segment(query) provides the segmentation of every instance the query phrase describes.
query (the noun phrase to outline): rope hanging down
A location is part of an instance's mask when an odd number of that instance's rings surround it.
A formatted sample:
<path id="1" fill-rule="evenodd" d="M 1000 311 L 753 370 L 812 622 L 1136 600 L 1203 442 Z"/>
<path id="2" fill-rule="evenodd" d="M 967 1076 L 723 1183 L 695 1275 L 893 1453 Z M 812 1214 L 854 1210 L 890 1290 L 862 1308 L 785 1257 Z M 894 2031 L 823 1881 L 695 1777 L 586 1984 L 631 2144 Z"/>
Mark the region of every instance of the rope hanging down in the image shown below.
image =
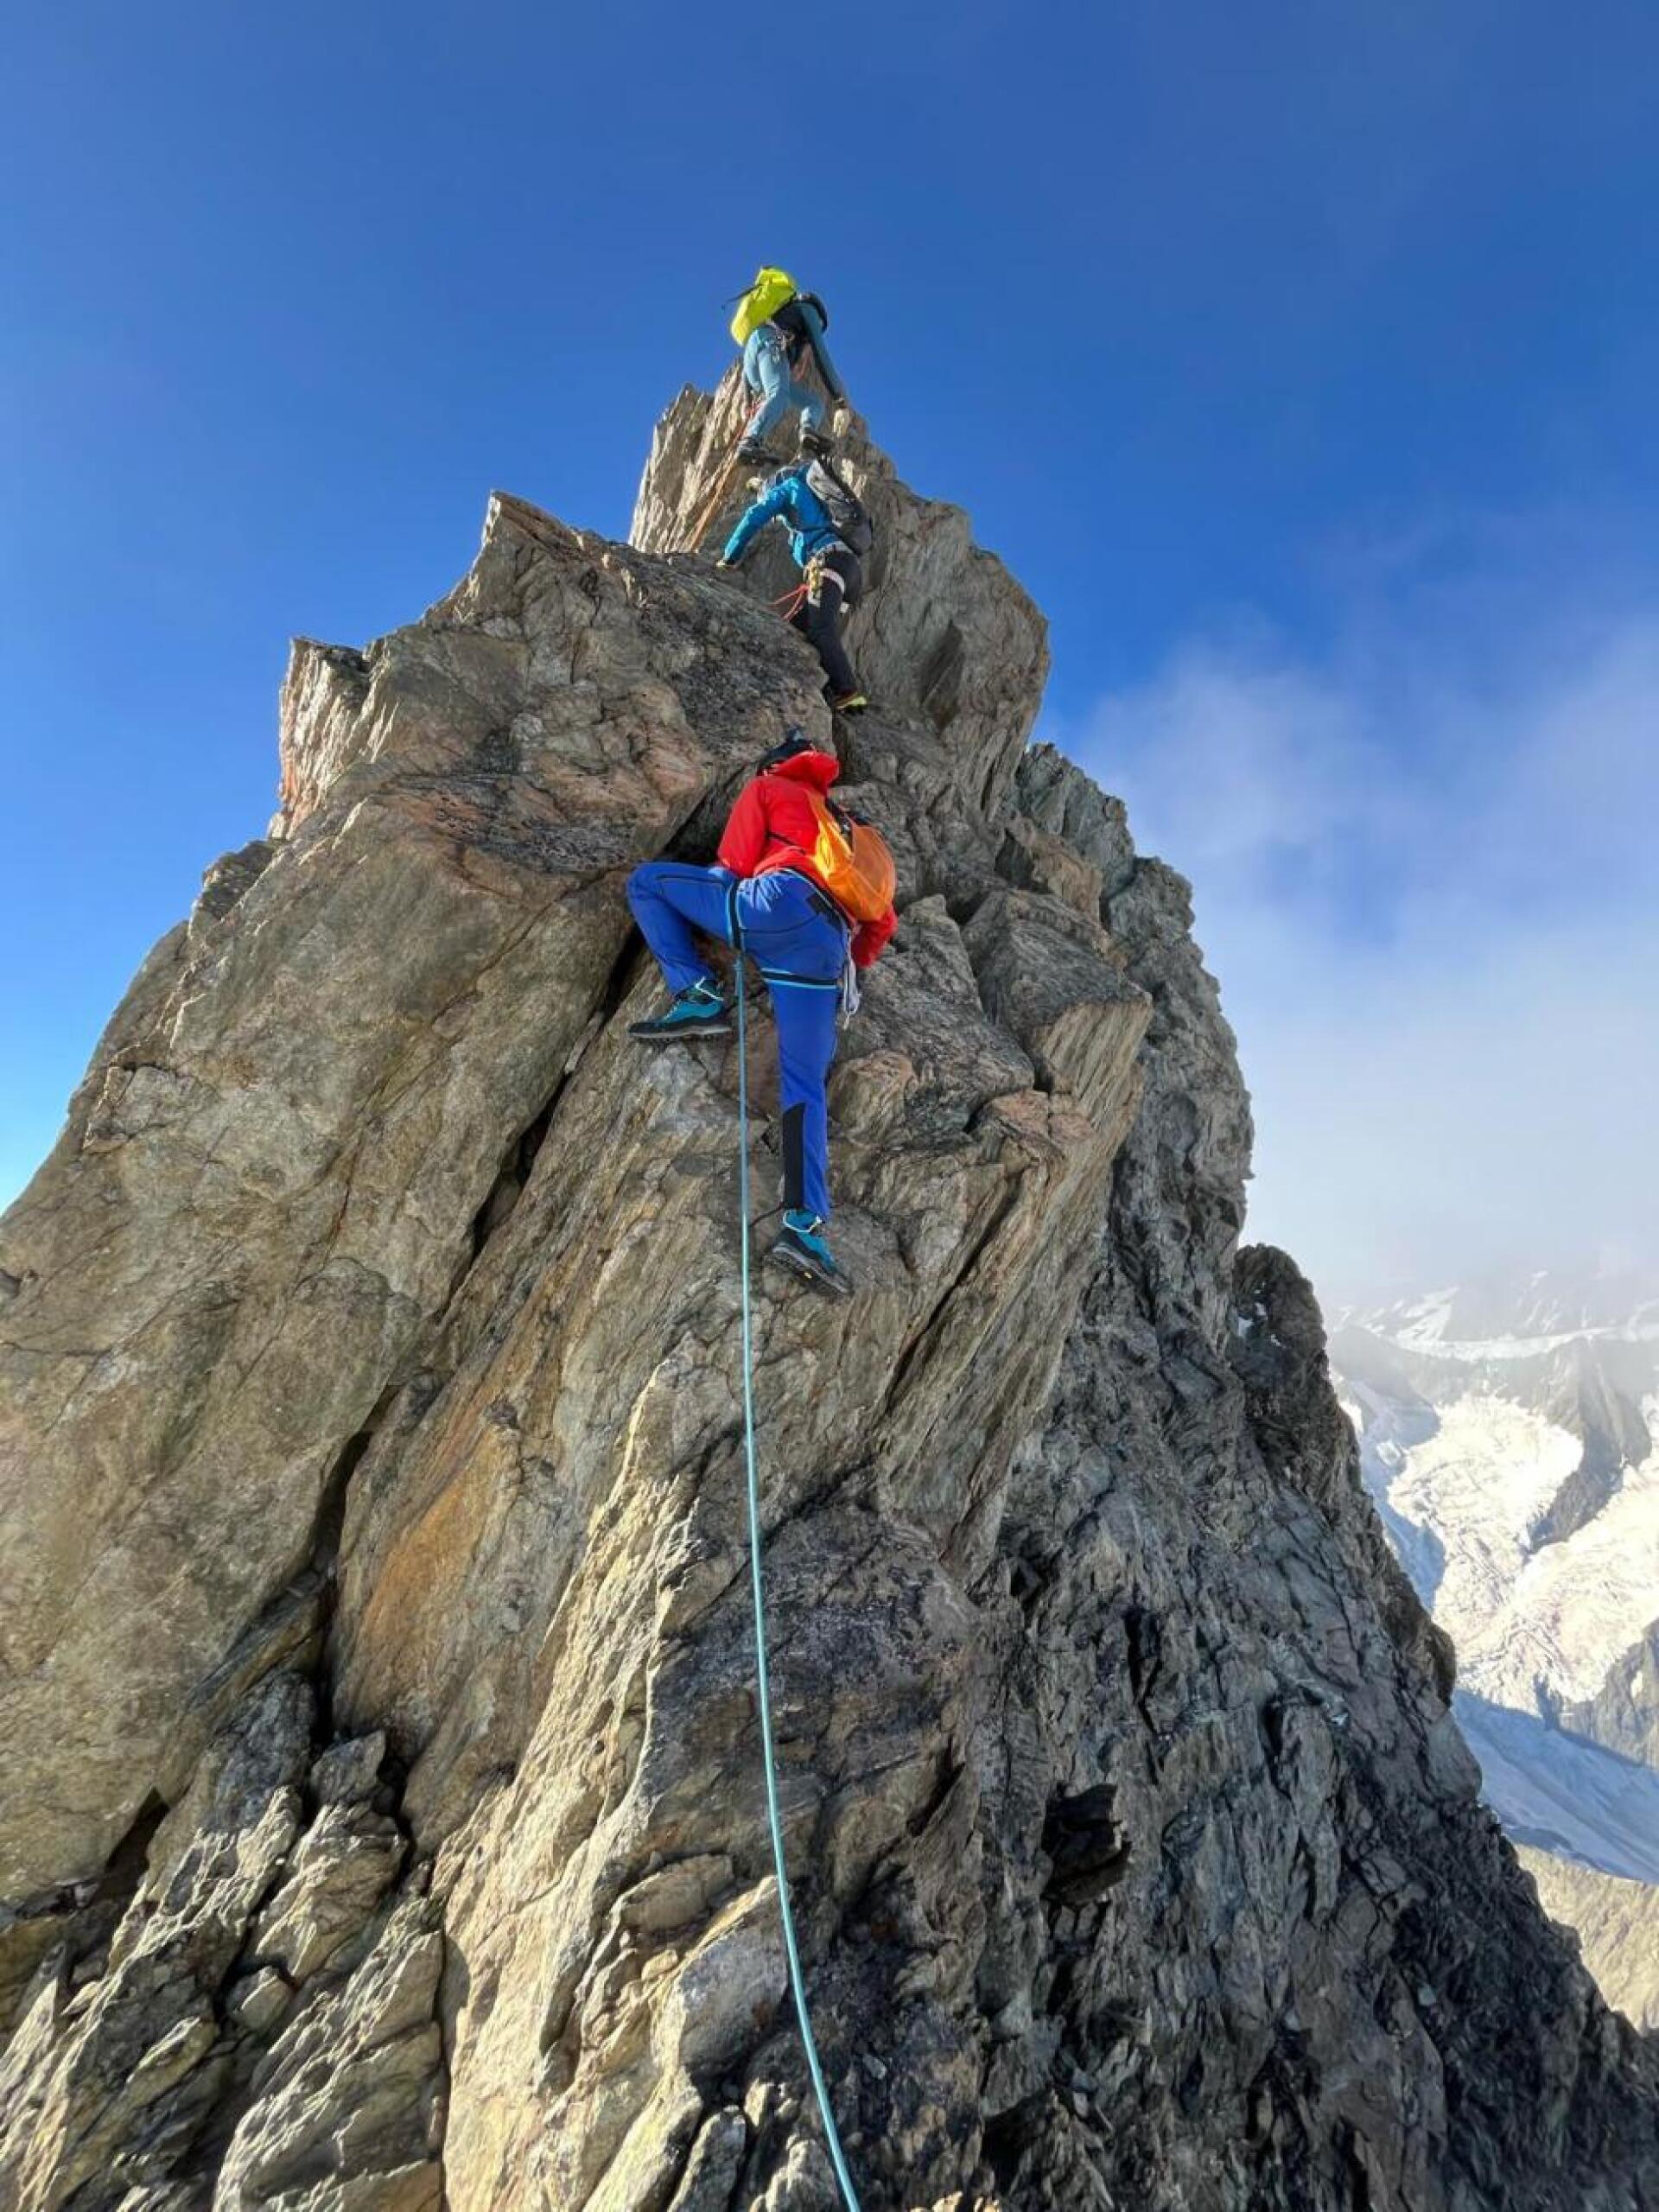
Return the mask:
<path id="1" fill-rule="evenodd" d="M 703 536 L 716 515 L 739 470 L 739 456 L 735 446 L 719 474 L 712 488 L 691 524 L 685 550 L 695 552 L 700 550 Z"/>
<path id="2" fill-rule="evenodd" d="M 739 1064 L 739 1122 L 742 1386 L 747 1507 L 760 1711 L 767 1811 L 790 1981 L 801 2039 L 833 2167 L 847 2212 L 861 2212 L 843 2152 L 813 2035 L 792 1911 L 779 1800 L 772 1721 L 753 1384 L 750 1207 L 746 1023 L 746 965 L 734 905 L 733 931 L 735 950 L 736 1039 Z"/>

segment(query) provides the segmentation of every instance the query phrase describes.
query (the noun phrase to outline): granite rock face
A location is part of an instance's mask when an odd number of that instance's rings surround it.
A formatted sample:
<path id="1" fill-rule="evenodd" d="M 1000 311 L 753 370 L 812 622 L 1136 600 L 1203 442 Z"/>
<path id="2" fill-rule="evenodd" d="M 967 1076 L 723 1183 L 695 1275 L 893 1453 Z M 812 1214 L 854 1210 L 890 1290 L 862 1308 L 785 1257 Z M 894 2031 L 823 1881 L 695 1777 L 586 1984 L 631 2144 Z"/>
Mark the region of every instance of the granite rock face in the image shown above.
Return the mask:
<path id="1" fill-rule="evenodd" d="M 663 849 L 702 857 L 745 772 L 788 721 L 830 738 L 812 654 L 771 613 L 766 558 L 734 582 L 699 553 L 744 494 L 718 482 L 737 399 L 681 396 L 659 427 L 628 548 L 498 497 L 469 575 L 420 622 L 359 652 L 301 643 L 283 693 L 283 805 L 267 836 L 211 869 L 195 913 L 150 956 L 101 1043 L 59 1145 L 0 1234 L 0 2200 L 35 2212 L 803 2212 L 836 2202 L 790 2014 L 760 1781 L 742 1499 L 734 1048 L 640 1053 L 625 1026 L 658 998 L 620 895 L 628 867 Z M 855 425 L 845 461 L 881 531 L 851 643 L 878 709 L 833 732 L 850 785 L 895 844 L 903 924 L 844 1039 L 832 1086 L 838 1243 L 859 1285 L 843 1306 L 761 1279 L 756 1372 L 784 1812 L 818 2034 L 868 2210 L 1636 2208 L 1659 2201 L 1653 2052 L 1605 2009 L 1485 1815 L 1446 1703 L 1451 1662 L 1382 1543 L 1327 1378 L 1312 1293 L 1281 1255 L 1240 1247 L 1249 1104 L 1179 878 L 1134 852 L 1121 808 L 1030 734 L 1047 664 L 1041 617 L 953 509 L 914 499 Z M 749 1134 L 764 1206 L 779 1173 L 772 1056 L 758 1004 Z"/>

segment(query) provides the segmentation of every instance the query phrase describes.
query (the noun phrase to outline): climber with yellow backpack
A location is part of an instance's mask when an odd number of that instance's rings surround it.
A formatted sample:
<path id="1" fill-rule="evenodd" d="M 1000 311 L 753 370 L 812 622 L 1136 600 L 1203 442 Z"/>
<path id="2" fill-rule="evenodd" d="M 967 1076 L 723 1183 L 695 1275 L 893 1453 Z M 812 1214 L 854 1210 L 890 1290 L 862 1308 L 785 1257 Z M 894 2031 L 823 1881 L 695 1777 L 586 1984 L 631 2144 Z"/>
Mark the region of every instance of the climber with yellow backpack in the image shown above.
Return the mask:
<path id="1" fill-rule="evenodd" d="M 746 425 L 737 456 L 741 462 L 775 462 L 779 457 L 768 446 L 768 437 L 791 407 L 800 414 L 799 443 L 802 453 L 826 456 L 834 448 L 823 429 L 826 402 L 797 376 L 810 357 L 829 401 L 844 409 L 847 397 L 824 340 L 829 315 L 815 294 L 800 292 L 788 271 L 764 267 L 740 300 L 730 326 L 733 339 L 742 349 L 744 381 L 757 402 Z"/>
<path id="2" fill-rule="evenodd" d="M 857 1004 L 856 975 L 874 963 L 895 929 L 893 857 L 879 831 L 829 798 L 840 763 L 794 728 L 766 756 L 733 806 L 713 867 L 670 861 L 650 861 L 634 869 L 626 885 L 629 905 L 674 998 L 663 1014 L 632 1024 L 629 1036 L 645 1043 L 683 1042 L 731 1033 L 732 1012 L 695 932 L 735 945 L 756 963 L 768 988 L 779 1037 L 785 1221 L 768 1255 L 831 1294 L 844 1295 L 851 1287 L 823 1236 L 830 1211 L 826 1087 L 841 1016 Z"/>

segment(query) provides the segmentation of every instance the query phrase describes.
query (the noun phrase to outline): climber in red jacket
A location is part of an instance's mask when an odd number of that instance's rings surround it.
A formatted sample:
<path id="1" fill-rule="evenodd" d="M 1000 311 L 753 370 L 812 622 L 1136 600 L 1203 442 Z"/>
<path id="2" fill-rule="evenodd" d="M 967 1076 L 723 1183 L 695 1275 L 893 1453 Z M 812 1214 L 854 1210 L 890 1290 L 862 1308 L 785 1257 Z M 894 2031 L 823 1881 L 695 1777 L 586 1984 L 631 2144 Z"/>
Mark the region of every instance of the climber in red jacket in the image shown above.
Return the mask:
<path id="1" fill-rule="evenodd" d="M 732 944 L 736 931 L 767 983 L 779 1035 L 785 1190 L 785 1224 L 769 1255 L 835 1294 L 851 1287 L 823 1235 L 830 1211 L 825 1087 L 849 969 L 870 967 L 894 931 L 890 855 L 875 838 L 887 868 L 886 903 L 874 918 L 854 919 L 842 900 L 872 904 L 849 876 L 823 861 L 824 798 L 839 773 L 839 762 L 795 729 L 765 758 L 732 809 L 713 868 L 671 861 L 645 862 L 628 879 L 628 902 L 674 997 L 664 1014 L 631 1025 L 630 1036 L 651 1043 L 729 1034 L 732 1015 L 711 964 L 698 948 L 694 931 Z"/>

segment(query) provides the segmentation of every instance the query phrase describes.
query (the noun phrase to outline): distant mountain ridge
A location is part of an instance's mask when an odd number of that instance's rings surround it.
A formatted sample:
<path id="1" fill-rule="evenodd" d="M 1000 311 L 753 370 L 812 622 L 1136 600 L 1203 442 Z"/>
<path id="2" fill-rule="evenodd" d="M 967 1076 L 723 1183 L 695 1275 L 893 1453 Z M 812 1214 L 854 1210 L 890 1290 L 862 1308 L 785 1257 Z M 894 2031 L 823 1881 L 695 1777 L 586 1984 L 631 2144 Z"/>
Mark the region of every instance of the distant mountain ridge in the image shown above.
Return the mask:
<path id="1" fill-rule="evenodd" d="M 1508 1297 L 1491 1284 L 1440 1291 L 1375 1311 L 1344 1313 L 1332 1332 L 1332 1356 L 1360 1430 L 1367 1479 L 1420 1591 L 1458 1642 L 1466 1683 L 1473 1669 L 1484 1694 L 1545 1710 L 1592 1704 L 1619 1660 L 1633 1656 L 1659 1617 L 1659 1468 L 1653 1464 L 1659 1427 L 1659 1299 L 1648 1280 L 1630 1275 L 1574 1281 L 1536 1274 Z M 1574 1559 L 1532 1571 L 1516 1606 L 1499 1604 L 1489 1577 L 1508 1585 L 1535 1555 L 1581 1537 Z M 1465 1570 L 1443 1591 L 1446 1561 L 1430 1557 L 1456 1528 Z M 1607 1588 L 1596 1584 L 1610 1551 L 1618 1554 Z M 1632 1732 L 1624 1726 L 1615 1748 L 1629 1749 Z"/>
<path id="2" fill-rule="evenodd" d="M 1659 1339 L 1659 1276 L 1630 1267 L 1574 1273 L 1540 1268 L 1523 1277 L 1486 1276 L 1375 1306 L 1349 1307 L 1338 1315 L 1337 1327 L 1356 1325 L 1411 1349 L 1437 1351 L 1446 1356 L 1526 1357 L 1554 1343 L 1585 1337 Z"/>
<path id="3" fill-rule="evenodd" d="M 1635 2018 L 1659 2017 L 1659 1284 L 1626 1269 L 1458 1286 L 1341 1315 L 1331 1333 L 1332 1363 L 1360 1440 L 1363 1477 L 1415 1588 L 1458 1649 L 1459 1722 L 1482 1766 L 1485 1795 L 1513 1838 L 1563 1870 L 1586 1869 L 1624 1883 L 1614 1911 L 1605 1891 L 1562 1874 L 1546 1886 L 1554 1910 L 1583 1897 L 1582 1932 L 1590 1961 Z"/>

